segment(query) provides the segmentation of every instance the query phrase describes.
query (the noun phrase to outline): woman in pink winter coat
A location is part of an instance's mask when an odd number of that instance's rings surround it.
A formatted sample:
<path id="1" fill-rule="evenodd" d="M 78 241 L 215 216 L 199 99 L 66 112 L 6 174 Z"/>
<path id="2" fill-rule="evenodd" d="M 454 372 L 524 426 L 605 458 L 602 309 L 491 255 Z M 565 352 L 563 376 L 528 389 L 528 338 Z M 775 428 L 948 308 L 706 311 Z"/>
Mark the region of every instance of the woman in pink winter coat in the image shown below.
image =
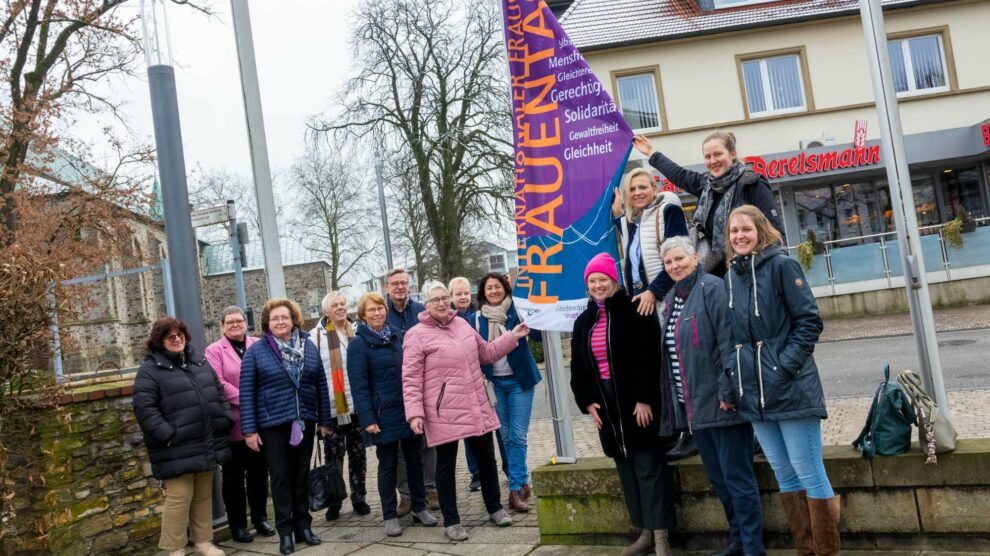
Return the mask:
<path id="1" fill-rule="evenodd" d="M 425 434 L 428 446 L 437 448 L 437 467 L 436 484 L 447 537 L 456 541 L 466 540 L 468 535 L 461 525 L 456 503 L 455 465 L 459 440 L 465 440 L 477 458 L 484 502 L 491 520 L 498 526 L 509 526 L 513 522 L 501 505 L 497 469 L 494 456 L 492 432 L 499 428 L 500 424 L 489 399 L 481 369 L 481 364 L 491 364 L 505 356 L 517 346 L 518 340 L 528 335 L 530 329 L 522 323 L 493 342 L 487 342 L 463 319 L 457 318 L 451 309 L 449 292 L 443 284 L 434 281 L 423 290 L 427 294 L 426 311 L 419 314 L 419 323 L 407 332 L 403 341 L 403 389 L 406 418 L 415 434 Z"/>

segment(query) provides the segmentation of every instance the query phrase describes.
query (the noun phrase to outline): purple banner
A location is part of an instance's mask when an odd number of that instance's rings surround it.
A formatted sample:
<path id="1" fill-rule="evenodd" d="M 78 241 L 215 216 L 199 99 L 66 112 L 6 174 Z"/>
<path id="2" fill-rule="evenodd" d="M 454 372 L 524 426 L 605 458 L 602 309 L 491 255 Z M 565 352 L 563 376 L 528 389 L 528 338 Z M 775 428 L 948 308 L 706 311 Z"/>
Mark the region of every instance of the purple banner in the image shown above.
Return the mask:
<path id="1" fill-rule="evenodd" d="M 515 220 L 519 268 L 513 292 L 514 302 L 532 327 L 542 330 L 569 331 L 587 302 L 582 270 L 593 255 L 606 251 L 617 254 L 609 209 L 614 188 L 618 186 L 631 147 L 632 131 L 609 95 L 543 1 L 503 0 L 506 47 L 510 72 L 515 154 Z"/>

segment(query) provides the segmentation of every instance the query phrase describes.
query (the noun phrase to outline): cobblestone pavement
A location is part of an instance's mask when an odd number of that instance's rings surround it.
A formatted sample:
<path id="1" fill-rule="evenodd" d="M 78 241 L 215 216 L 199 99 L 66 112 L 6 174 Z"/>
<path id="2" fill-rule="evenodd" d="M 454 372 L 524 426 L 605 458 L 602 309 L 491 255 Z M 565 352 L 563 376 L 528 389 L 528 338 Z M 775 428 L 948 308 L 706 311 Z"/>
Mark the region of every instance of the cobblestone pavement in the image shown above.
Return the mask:
<path id="1" fill-rule="evenodd" d="M 412 524 L 410 516 L 400 519 L 405 531 L 401 537 L 390 539 L 384 536 L 376 484 L 377 466 L 374 449 L 368 449 L 367 499 L 373 510 L 369 516 L 358 516 L 351 510 L 349 502 L 345 502 L 340 518 L 331 524 L 321 515 L 313 515 L 314 530 L 325 542 L 317 547 L 297 546 L 297 553 L 306 556 L 352 554 L 356 556 L 391 555 L 521 555 L 546 556 L 557 555 L 578 556 L 597 554 L 619 554 L 619 549 L 607 547 L 575 547 L 539 546 L 534 492 L 533 509 L 527 513 L 511 513 L 515 524 L 507 529 L 498 529 L 488 523 L 480 492 L 468 492 L 469 477 L 464 459 L 462 443 L 457 463 L 458 508 L 464 525 L 471 537 L 466 543 L 452 543 L 446 539 L 442 527 L 426 528 Z M 949 391 L 948 396 L 954 412 L 952 420 L 961 438 L 990 438 L 990 388 Z M 828 399 L 829 419 L 822 422 L 824 445 L 848 445 L 857 435 L 865 420 L 872 391 L 863 396 Z M 824 341 L 911 333 L 910 318 L 906 315 L 890 315 L 866 319 L 836 319 L 826 322 Z M 937 327 L 939 331 L 990 327 L 990 308 L 984 306 L 941 310 L 936 312 Z M 528 461 L 530 469 L 546 464 L 555 451 L 552 421 L 546 418 L 532 420 L 528 438 Z M 597 434 L 589 417 L 575 414 L 572 422 L 578 458 L 602 456 Z M 254 554 L 278 554 L 277 538 L 258 538 L 251 544 L 222 543 L 228 554 L 248 556 Z M 503 502 L 507 507 L 508 489 L 503 477 L 501 485 Z M 790 554 L 790 551 L 770 551 L 770 554 Z M 921 554 L 916 552 L 897 552 L 902 555 Z M 546 380 L 537 387 L 546 388 Z"/>

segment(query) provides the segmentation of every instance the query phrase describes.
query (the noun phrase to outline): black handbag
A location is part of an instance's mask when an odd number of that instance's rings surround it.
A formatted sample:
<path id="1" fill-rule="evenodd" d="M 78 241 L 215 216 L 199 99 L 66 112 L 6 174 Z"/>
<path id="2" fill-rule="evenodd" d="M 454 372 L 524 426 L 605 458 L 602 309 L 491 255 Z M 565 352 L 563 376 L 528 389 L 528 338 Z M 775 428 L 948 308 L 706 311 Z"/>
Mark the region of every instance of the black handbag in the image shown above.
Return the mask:
<path id="1" fill-rule="evenodd" d="M 340 469 L 335 460 L 330 458 L 324 464 L 322 454 L 324 450 L 317 446 L 317 466 L 311 469 L 309 475 L 309 501 L 310 511 L 319 511 L 340 503 L 347 497 L 346 486 Z"/>
<path id="2" fill-rule="evenodd" d="M 889 365 L 884 365 L 884 380 L 880 385 L 873 398 L 865 424 L 859 436 L 852 444 L 861 452 L 863 457 L 871 458 L 877 455 L 890 456 L 909 451 L 911 440 L 912 426 L 917 419 L 909 399 L 899 383 L 889 381 Z"/>

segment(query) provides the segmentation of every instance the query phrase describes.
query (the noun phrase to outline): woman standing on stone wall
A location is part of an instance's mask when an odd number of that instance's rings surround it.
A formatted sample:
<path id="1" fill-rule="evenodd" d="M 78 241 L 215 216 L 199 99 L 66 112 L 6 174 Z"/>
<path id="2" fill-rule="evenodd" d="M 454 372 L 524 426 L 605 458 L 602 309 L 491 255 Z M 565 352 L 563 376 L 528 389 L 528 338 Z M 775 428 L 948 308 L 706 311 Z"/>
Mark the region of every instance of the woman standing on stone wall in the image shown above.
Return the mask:
<path id="1" fill-rule="evenodd" d="M 637 540 L 624 551 L 624 555 L 642 555 L 655 548 L 656 556 L 671 556 L 667 531 L 676 525 L 672 489 L 661 435 L 672 435 L 668 382 L 662 378 L 659 323 L 655 316 L 638 314 L 626 291 L 619 286 L 615 260 L 605 252 L 592 258 L 585 270 L 585 281 L 590 297 L 587 308 L 576 320 L 572 337 L 571 388 L 576 402 L 583 413 L 591 415 L 597 428 L 604 453 L 615 461 L 631 523 L 640 530 Z"/>
<path id="2" fill-rule="evenodd" d="M 137 421 L 143 433 L 154 477 L 164 482 L 165 500 L 159 546 L 173 556 L 183 555 L 188 540 L 187 528 L 191 530 L 196 553 L 205 556 L 223 556 L 224 552 L 212 544 L 212 482 L 215 468 L 231 458 L 228 435 L 234 423 L 227 401 L 211 365 L 189 345 L 190 336 L 184 323 L 168 316 L 155 320 L 146 343 L 148 353 L 138 371 L 134 384 L 133 405 Z"/>

